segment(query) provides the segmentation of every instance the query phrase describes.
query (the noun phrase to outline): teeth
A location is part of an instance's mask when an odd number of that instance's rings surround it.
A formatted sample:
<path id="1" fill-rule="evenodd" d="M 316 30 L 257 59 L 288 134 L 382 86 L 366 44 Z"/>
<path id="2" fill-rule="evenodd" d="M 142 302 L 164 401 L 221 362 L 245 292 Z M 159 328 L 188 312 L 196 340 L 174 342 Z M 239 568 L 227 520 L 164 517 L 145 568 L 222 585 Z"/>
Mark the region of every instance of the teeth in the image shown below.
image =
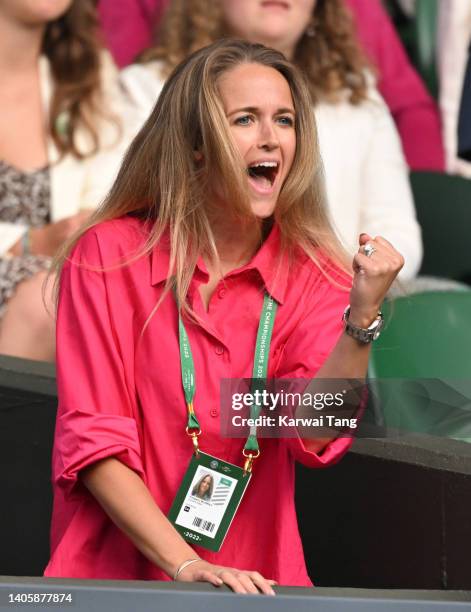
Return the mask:
<path id="1" fill-rule="evenodd" d="M 254 164 L 249 166 L 249 167 L 253 168 L 258 167 L 264 167 L 271 168 L 279 166 L 277 162 L 273 162 L 267 161 L 268 162 L 263 162 Z"/>

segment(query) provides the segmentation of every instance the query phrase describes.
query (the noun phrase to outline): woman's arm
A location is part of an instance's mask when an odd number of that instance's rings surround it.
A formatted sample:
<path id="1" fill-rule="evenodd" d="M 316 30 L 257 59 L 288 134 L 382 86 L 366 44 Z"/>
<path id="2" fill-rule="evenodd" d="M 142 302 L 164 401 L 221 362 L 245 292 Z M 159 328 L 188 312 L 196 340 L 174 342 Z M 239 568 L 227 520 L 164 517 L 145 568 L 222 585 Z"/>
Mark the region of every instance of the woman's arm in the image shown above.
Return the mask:
<path id="1" fill-rule="evenodd" d="M 81 474 L 82 481 L 113 521 L 132 541 L 141 552 L 153 563 L 164 570 L 169 576 L 173 576 L 180 565 L 186 560 L 197 557 L 193 549 L 184 541 L 159 508 L 139 475 L 115 458 L 106 458 L 85 469 Z M 221 583 L 212 575 L 210 581 L 216 585 Z"/>
<path id="2" fill-rule="evenodd" d="M 64 242 L 74 234 L 85 222 L 89 217 L 92 211 L 80 211 L 74 215 L 56 222 L 45 225 L 41 227 L 28 229 L 21 225 L 22 233 L 21 238 L 14 243 L 7 251 L 14 256 L 20 256 L 24 254 L 22 240 L 23 234 L 29 230 L 29 236 L 28 240 L 29 248 L 29 253 L 33 255 L 40 255 L 53 257 Z"/>
<path id="3" fill-rule="evenodd" d="M 92 465 L 81 472 L 82 481 L 117 526 L 125 533 L 139 550 L 152 562 L 172 577 L 184 561 L 198 558 L 195 552 L 182 538 L 156 504 L 145 484 L 138 474 L 111 456 Z M 201 560 L 184 568 L 178 576 L 178 581 L 205 581 L 217 586 L 225 583 L 238 593 L 262 593 L 274 595 L 271 585 L 275 582 L 263 578 L 259 573 L 217 566 Z"/>
<path id="4" fill-rule="evenodd" d="M 390 286 L 404 264 L 404 259 L 392 246 L 389 242 L 380 237 L 373 238 L 367 234 L 361 234 L 359 240 L 360 248 L 353 261 L 354 274 L 352 288 L 350 294 L 350 310 L 349 321 L 357 327 L 368 328 L 377 316 L 387 292 Z M 342 333 L 330 354 L 318 371 L 315 378 L 306 389 L 307 393 L 315 394 L 318 390 L 318 381 L 325 379 L 363 380 L 367 374 L 371 343 L 366 344 L 358 341 L 345 333 Z M 321 452 L 335 437 L 306 439 L 305 442 L 309 450 L 316 453 Z M 365 255 L 362 247 L 367 243 L 374 245 L 375 251 L 369 258 Z M 297 409 L 296 416 L 301 416 Z"/>

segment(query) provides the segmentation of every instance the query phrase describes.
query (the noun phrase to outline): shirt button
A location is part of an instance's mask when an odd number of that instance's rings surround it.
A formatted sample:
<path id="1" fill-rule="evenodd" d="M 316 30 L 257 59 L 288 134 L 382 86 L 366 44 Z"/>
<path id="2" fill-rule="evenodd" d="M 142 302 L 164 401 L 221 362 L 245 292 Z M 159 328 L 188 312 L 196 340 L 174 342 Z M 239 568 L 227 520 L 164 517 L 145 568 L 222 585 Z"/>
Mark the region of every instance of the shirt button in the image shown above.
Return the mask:
<path id="1" fill-rule="evenodd" d="M 225 288 L 220 288 L 218 292 L 218 296 L 221 300 L 222 299 L 225 297 L 226 293 L 227 292 Z"/>
<path id="2" fill-rule="evenodd" d="M 210 415 L 213 417 L 217 417 L 219 413 L 217 409 L 216 408 L 212 408 L 210 411 Z"/>
<path id="3" fill-rule="evenodd" d="M 222 355 L 224 352 L 224 347 L 220 345 L 218 345 L 215 349 L 215 353 L 218 355 Z"/>

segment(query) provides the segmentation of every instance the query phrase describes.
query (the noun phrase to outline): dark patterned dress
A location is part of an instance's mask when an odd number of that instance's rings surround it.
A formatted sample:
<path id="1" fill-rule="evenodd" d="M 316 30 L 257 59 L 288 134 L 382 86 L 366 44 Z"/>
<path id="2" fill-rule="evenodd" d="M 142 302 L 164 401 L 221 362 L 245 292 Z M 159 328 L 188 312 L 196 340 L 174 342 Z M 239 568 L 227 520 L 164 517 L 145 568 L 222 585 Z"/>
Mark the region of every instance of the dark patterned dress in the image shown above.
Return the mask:
<path id="1" fill-rule="evenodd" d="M 48 167 L 31 172 L 24 172 L 8 165 L 0 160 L 0 222 L 17 223 L 33 227 L 40 227 L 50 222 L 50 175 Z M 40 271 L 48 269 L 51 259 L 45 256 L 30 255 L 9 257 L 4 255 L 0 257 L 0 318 L 4 314 L 7 303 L 14 293 L 18 284 L 34 275 Z"/>

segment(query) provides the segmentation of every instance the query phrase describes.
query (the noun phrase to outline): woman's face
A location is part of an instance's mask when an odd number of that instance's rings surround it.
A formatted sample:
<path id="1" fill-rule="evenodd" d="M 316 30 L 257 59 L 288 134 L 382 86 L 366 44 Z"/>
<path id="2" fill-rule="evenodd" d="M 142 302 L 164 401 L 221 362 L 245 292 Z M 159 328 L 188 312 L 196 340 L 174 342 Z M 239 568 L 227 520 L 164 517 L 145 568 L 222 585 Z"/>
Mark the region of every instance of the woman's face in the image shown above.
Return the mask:
<path id="1" fill-rule="evenodd" d="M 283 52 L 288 59 L 292 59 L 296 46 L 309 24 L 317 0 L 221 0 L 223 19 L 231 35 L 239 37 L 254 43 L 262 43 Z"/>
<path id="2" fill-rule="evenodd" d="M 60 17 L 68 10 L 71 5 L 73 0 L 0 0 L 0 13 L 8 18 L 28 26 L 32 26 L 43 25 Z"/>
<path id="3" fill-rule="evenodd" d="M 200 495 L 203 495 L 207 493 L 207 492 L 210 488 L 211 481 L 210 476 L 206 476 L 202 481 L 200 484 L 199 491 Z"/>
<path id="4" fill-rule="evenodd" d="M 266 218 L 273 214 L 281 189 L 293 163 L 296 148 L 295 111 L 290 89 L 286 80 L 277 70 L 258 64 L 251 63 L 240 65 L 224 74 L 219 80 L 219 89 L 226 116 L 236 145 L 243 159 L 248 176 L 251 209 L 259 218 Z"/>

